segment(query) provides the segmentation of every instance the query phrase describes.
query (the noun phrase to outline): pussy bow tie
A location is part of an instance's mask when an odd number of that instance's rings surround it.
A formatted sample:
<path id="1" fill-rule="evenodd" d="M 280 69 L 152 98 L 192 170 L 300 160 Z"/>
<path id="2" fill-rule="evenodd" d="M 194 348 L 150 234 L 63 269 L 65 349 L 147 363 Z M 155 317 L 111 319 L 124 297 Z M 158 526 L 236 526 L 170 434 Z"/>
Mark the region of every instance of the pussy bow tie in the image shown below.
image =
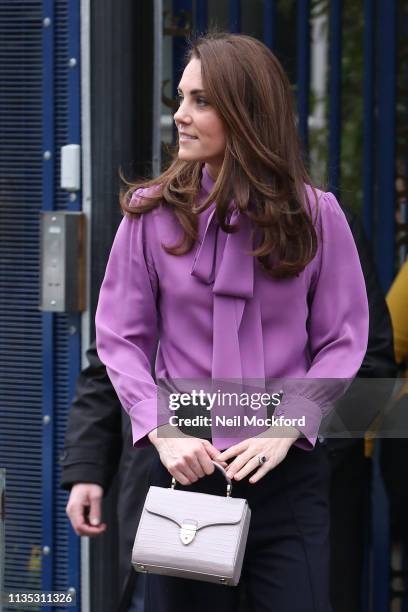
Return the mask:
<path id="1" fill-rule="evenodd" d="M 239 231 L 232 234 L 227 234 L 223 237 L 220 235 L 222 231 L 217 221 L 215 207 L 209 216 L 203 238 L 194 258 L 191 274 L 206 284 L 213 284 L 213 294 L 246 299 L 252 298 L 254 290 L 254 273 L 253 256 L 246 254 L 252 250 L 250 219 L 235 210 L 231 213 L 230 223 L 234 225 L 239 224 Z M 223 248 L 218 269 L 216 272 L 217 249 Z"/>
<path id="2" fill-rule="evenodd" d="M 208 285 L 212 285 L 213 301 L 213 342 L 212 381 L 229 380 L 228 391 L 242 391 L 249 379 L 264 380 L 265 376 L 262 326 L 259 300 L 254 295 L 254 256 L 247 254 L 252 250 L 251 229 L 250 219 L 236 210 L 231 213 L 230 223 L 240 225 L 237 233 L 227 234 L 219 227 L 214 207 L 208 219 L 202 241 L 196 252 L 191 271 L 192 276 Z M 239 441 L 242 437 L 232 438 L 230 431 L 226 437 L 226 428 L 219 428 L 212 426 L 212 437 L 222 446 L 229 446 Z"/>

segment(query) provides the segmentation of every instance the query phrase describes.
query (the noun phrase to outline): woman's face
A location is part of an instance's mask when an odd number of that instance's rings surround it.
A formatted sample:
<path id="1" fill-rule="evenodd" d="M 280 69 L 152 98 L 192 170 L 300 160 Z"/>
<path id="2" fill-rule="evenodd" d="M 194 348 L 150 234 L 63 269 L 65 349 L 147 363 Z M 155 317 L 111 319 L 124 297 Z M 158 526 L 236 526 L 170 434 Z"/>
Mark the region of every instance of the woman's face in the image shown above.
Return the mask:
<path id="1" fill-rule="evenodd" d="M 225 131 L 221 119 L 215 110 L 207 101 L 206 94 L 203 88 L 201 73 L 201 61 L 194 57 L 185 68 L 178 89 L 180 105 L 174 116 L 179 135 L 179 150 L 178 155 L 179 159 L 186 161 L 200 160 L 206 163 L 207 169 L 212 177 L 216 178 L 223 160 L 226 144 Z"/>

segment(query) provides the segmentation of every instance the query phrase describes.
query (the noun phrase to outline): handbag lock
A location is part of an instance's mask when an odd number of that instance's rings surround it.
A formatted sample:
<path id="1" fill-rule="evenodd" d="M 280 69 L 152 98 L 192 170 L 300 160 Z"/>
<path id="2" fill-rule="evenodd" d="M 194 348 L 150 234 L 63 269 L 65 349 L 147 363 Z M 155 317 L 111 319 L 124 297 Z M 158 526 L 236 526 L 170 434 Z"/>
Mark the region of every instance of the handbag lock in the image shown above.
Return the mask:
<path id="1" fill-rule="evenodd" d="M 182 524 L 180 528 L 180 532 L 179 533 L 181 542 L 185 545 L 190 544 L 194 540 L 197 530 L 198 525 L 197 521 L 190 519 L 185 519 Z"/>

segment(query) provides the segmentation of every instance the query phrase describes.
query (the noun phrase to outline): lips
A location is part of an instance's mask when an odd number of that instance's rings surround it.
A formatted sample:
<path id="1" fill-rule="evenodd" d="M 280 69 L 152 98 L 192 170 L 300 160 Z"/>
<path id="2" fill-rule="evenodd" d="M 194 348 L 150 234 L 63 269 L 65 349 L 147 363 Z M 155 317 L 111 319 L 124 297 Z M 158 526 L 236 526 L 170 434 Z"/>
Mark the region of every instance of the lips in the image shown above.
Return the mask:
<path id="1" fill-rule="evenodd" d="M 189 134 L 180 132 L 179 135 L 179 140 L 195 140 L 198 138 Z"/>

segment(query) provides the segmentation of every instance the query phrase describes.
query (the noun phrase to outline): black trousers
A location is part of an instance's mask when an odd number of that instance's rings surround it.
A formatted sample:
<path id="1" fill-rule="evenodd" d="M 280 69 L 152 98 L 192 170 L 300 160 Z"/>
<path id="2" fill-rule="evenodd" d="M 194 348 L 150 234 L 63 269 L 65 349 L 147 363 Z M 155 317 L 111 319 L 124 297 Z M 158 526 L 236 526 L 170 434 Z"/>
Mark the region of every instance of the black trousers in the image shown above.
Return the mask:
<path id="1" fill-rule="evenodd" d="M 250 528 L 240 585 L 235 587 L 151 574 L 147 575 L 145 612 L 239 612 L 242 599 L 240 590 L 245 588 L 248 611 L 259 612 L 330 612 L 329 595 L 329 510 L 328 503 L 329 481 L 329 467 L 326 446 L 318 443 L 313 451 L 304 451 L 292 446 L 285 460 L 256 484 L 249 484 L 248 479 L 233 484 L 233 497 L 246 497 L 252 512 Z M 203 478 L 185 489 L 221 495 L 225 495 L 225 479 L 217 472 L 211 476 Z M 158 457 L 151 484 L 159 486 L 170 486 L 170 476 Z"/>

